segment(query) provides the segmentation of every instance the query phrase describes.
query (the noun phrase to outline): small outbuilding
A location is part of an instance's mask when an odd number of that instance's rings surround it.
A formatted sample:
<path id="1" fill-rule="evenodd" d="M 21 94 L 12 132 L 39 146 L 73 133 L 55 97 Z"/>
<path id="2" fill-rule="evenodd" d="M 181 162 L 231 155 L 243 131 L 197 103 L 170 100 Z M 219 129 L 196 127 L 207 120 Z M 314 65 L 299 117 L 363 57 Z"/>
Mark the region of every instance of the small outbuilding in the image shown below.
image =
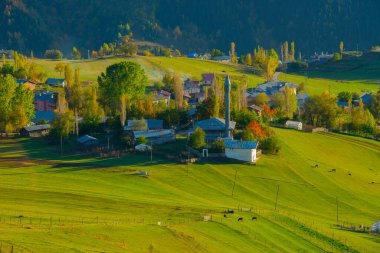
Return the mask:
<path id="1" fill-rule="evenodd" d="M 301 130 L 303 129 L 303 125 L 302 122 L 288 120 L 285 124 L 285 127 L 288 128 L 292 129 Z"/>
<path id="2" fill-rule="evenodd" d="M 229 140 L 224 140 L 225 150 L 225 154 L 227 158 L 229 158 L 241 161 L 253 163 L 257 161 L 257 152 L 258 142 L 256 141 L 249 141 Z"/>
<path id="3" fill-rule="evenodd" d="M 37 137 L 44 136 L 48 134 L 50 129 L 50 124 L 44 124 L 42 125 L 37 125 L 25 127 L 20 130 L 20 135 L 24 137 Z"/>
<path id="4" fill-rule="evenodd" d="M 87 135 L 83 135 L 85 136 L 82 136 L 77 139 L 78 143 L 84 146 L 88 147 L 93 146 L 97 146 L 99 143 L 98 139 L 94 137 Z"/>

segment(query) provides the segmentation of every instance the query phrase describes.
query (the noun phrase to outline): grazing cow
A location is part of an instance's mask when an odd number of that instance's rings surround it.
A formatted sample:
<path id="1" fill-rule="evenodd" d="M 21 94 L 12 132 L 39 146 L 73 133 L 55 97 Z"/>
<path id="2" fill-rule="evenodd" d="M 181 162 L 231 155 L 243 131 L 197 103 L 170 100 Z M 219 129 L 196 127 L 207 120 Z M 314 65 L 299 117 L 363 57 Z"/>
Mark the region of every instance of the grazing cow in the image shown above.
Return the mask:
<path id="1" fill-rule="evenodd" d="M 257 217 L 252 217 L 252 220 L 257 220 Z"/>
<path id="2" fill-rule="evenodd" d="M 350 173 L 347 175 L 351 176 L 351 173 Z"/>
<path id="3" fill-rule="evenodd" d="M 243 217 L 239 217 L 238 220 L 239 221 L 243 221 Z"/>
<path id="4" fill-rule="evenodd" d="M 224 214 L 224 218 L 227 218 L 227 216 L 228 215 Z"/>

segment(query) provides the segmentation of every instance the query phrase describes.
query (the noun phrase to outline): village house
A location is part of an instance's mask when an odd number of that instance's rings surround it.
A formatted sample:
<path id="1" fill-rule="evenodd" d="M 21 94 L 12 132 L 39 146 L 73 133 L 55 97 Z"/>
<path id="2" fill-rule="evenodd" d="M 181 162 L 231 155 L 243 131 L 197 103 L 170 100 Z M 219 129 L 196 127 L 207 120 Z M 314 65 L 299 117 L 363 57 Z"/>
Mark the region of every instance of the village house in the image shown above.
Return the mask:
<path id="1" fill-rule="evenodd" d="M 20 135 L 23 137 L 37 137 L 44 136 L 48 134 L 50 129 L 50 125 L 48 124 L 42 124 L 44 125 L 39 125 L 29 126 L 25 127 L 20 130 Z"/>
<path id="2" fill-rule="evenodd" d="M 35 92 L 34 95 L 35 116 L 32 120 L 32 122 L 38 122 L 45 121 L 52 122 L 55 118 L 55 112 L 54 112 L 56 108 L 58 96 L 58 93 L 54 92 L 44 92 L 40 91 L 42 92 Z"/>
<path id="3" fill-rule="evenodd" d="M 187 100 L 190 102 L 199 102 L 199 98 L 201 97 L 201 91 L 200 82 L 199 80 L 195 80 L 187 79 L 184 83 L 184 96 L 186 93 L 186 99 L 185 97 L 183 98 Z M 190 96 L 190 98 L 187 97 Z"/>
<path id="4" fill-rule="evenodd" d="M 152 103 L 155 104 L 163 103 L 167 105 L 169 105 L 171 100 L 171 93 L 167 91 L 163 90 L 159 91 L 153 91 L 153 99 Z"/>
<path id="5" fill-rule="evenodd" d="M 143 137 L 148 141 L 148 144 L 152 145 L 156 145 L 165 143 L 170 142 L 175 140 L 175 134 L 174 130 L 170 129 L 165 129 L 161 130 L 156 130 L 136 131 L 127 131 L 126 134 L 132 137 L 134 141 L 135 142 L 138 138 Z"/>
<path id="6" fill-rule="evenodd" d="M 206 73 L 202 74 L 202 86 L 204 86 L 213 87 L 215 83 L 215 74 L 213 73 Z"/>
<path id="7" fill-rule="evenodd" d="M 250 141 L 228 140 L 224 140 L 225 150 L 225 156 L 228 158 L 246 162 L 253 163 L 257 161 L 257 152 L 258 142 L 256 141 Z"/>
<path id="8" fill-rule="evenodd" d="M 57 78 L 48 78 L 45 83 L 50 86 L 55 87 L 65 87 L 66 83 L 65 79 Z"/>
<path id="9" fill-rule="evenodd" d="M 268 96 L 272 96 L 280 92 L 284 92 L 286 86 L 290 88 L 292 93 L 293 94 L 297 94 L 297 85 L 292 83 L 286 82 L 282 82 L 272 81 L 257 86 L 252 92 L 251 90 L 251 95 L 254 97 L 258 95 L 260 93 L 264 93 Z"/>
<path id="10" fill-rule="evenodd" d="M 224 138 L 225 136 L 225 131 L 226 127 L 224 119 L 216 118 L 211 118 L 205 120 L 199 121 L 195 123 L 195 129 L 197 128 L 201 128 L 206 134 L 205 140 L 208 141 L 214 141 L 220 138 Z M 236 122 L 232 121 L 230 121 L 229 128 L 230 136 L 232 136 L 236 125 Z"/>
<path id="11" fill-rule="evenodd" d="M 98 146 L 99 144 L 99 142 L 97 138 L 87 135 L 83 135 L 85 136 L 82 136 L 78 138 L 77 137 L 77 141 L 81 146 L 88 147 Z"/>
<path id="12" fill-rule="evenodd" d="M 17 79 L 16 82 L 20 85 L 22 85 L 29 89 L 33 91 L 36 87 L 37 86 L 37 82 L 32 81 L 27 79 Z"/>
<path id="13" fill-rule="evenodd" d="M 255 113 L 259 116 L 262 116 L 262 112 L 265 110 L 259 106 L 252 104 L 254 105 L 252 105 L 247 108 L 251 111 L 257 112 Z"/>

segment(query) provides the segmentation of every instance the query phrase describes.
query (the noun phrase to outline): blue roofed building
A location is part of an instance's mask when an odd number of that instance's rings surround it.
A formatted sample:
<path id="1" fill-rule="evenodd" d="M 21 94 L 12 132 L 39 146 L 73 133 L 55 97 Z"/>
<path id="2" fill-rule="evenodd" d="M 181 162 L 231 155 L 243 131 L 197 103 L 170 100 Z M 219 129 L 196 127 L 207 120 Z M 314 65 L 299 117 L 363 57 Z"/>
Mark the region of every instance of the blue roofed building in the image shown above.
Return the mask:
<path id="1" fill-rule="evenodd" d="M 361 98 L 362 102 L 365 103 L 369 103 L 371 101 L 371 97 L 372 95 L 368 93 L 367 93 L 361 96 Z"/>
<path id="2" fill-rule="evenodd" d="M 253 163 L 257 161 L 257 155 L 258 141 L 226 140 L 224 140 L 225 149 L 225 153 L 226 157 L 232 159 L 246 162 Z"/>
<path id="3" fill-rule="evenodd" d="M 219 138 L 224 138 L 226 133 L 225 130 L 226 128 L 224 119 L 216 118 L 212 118 L 200 121 L 199 121 L 195 123 L 195 129 L 197 128 L 201 128 L 206 134 L 206 138 L 205 136 L 206 141 L 213 141 Z M 235 128 L 236 124 L 236 122 L 232 121 L 231 120 L 229 126 L 230 136 L 233 136 L 233 132 Z"/>
<path id="4" fill-rule="evenodd" d="M 310 99 L 310 96 L 307 94 L 298 94 L 296 95 L 297 99 L 297 102 L 298 108 L 302 109 L 304 105 L 305 102 Z"/>
<path id="5" fill-rule="evenodd" d="M 127 126 L 123 129 L 127 131 L 130 130 L 162 130 L 163 128 L 163 120 L 157 119 L 142 119 L 140 120 L 128 120 L 127 125 Z"/>

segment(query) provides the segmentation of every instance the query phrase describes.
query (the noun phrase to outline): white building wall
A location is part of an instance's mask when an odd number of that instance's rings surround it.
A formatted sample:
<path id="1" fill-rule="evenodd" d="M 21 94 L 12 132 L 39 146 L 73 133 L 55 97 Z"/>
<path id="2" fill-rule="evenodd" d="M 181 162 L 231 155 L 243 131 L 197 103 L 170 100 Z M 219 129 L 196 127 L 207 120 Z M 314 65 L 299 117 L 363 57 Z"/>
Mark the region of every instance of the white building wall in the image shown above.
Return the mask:
<path id="1" fill-rule="evenodd" d="M 227 158 L 235 159 L 237 160 L 249 162 L 255 162 L 257 158 L 256 155 L 256 149 L 230 149 L 226 148 L 225 150 L 225 154 Z"/>

